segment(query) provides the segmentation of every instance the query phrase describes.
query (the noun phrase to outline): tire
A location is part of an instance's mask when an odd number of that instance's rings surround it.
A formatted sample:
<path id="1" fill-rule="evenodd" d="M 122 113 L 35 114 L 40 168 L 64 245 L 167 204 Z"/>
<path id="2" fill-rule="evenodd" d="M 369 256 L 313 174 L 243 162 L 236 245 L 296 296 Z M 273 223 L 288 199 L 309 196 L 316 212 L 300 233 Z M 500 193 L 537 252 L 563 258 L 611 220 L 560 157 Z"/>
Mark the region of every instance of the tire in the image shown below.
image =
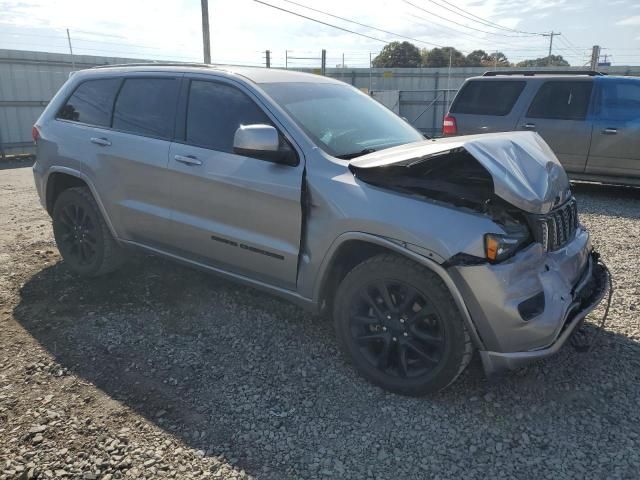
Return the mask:
<path id="1" fill-rule="evenodd" d="M 337 290 L 333 310 L 336 333 L 341 347 L 356 369 L 364 378 L 388 391 L 405 395 L 420 396 L 439 391 L 450 385 L 464 370 L 472 357 L 473 346 L 463 319 L 446 286 L 434 272 L 408 259 L 392 254 L 382 254 L 364 261 L 346 275 Z"/>
<path id="2" fill-rule="evenodd" d="M 52 214 L 54 236 L 59 250 L 65 262 L 71 270 L 82 276 L 89 277 L 95 277 L 106 274 L 115 270 L 121 266 L 125 258 L 123 249 L 117 244 L 105 222 L 97 204 L 89 189 L 85 187 L 75 187 L 64 190 L 58 197 L 55 202 Z"/>

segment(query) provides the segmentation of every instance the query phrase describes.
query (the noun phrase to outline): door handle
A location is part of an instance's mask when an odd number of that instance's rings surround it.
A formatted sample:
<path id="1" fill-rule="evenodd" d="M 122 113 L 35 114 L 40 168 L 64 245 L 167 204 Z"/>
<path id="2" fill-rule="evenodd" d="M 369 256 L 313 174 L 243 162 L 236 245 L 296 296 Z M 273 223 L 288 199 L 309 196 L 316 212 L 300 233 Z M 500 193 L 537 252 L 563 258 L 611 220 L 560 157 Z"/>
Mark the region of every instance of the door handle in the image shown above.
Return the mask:
<path id="1" fill-rule="evenodd" d="M 528 130 L 535 130 L 536 126 L 534 123 L 526 123 L 521 127 Z"/>
<path id="2" fill-rule="evenodd" d="M 175 155 L 174 158 L 176 161 L 187 165 L 202 165 L 202 161 L 197 159 L 195 156 L 191 155 L 184 156 L 182 155 Z"/>
<path id="3" fill-rule="evenodd" d="M 602 134 L 607 135 L 616 135 L 618 132 L 617 128 L 604 128 L 606 129 L 602 130 Z"/>
<path id="4" fill-rule="evenodd" d="M 93 143 L 100 146 L 111 146 L 111 142 L 106 138 L 102 137 L 100 138 L 96 137 L 92 137 L 90 140 L 92 144 Z"/>

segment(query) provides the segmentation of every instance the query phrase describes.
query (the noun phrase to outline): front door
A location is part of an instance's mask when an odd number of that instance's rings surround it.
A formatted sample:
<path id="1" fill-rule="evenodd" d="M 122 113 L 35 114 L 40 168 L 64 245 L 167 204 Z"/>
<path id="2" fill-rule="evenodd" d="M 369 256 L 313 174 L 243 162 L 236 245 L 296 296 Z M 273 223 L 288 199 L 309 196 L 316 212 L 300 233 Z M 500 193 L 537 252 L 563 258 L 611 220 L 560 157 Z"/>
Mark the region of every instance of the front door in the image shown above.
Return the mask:
<path id="1" fill-rule="evenodd" d="M 640 176 L 640 81 L 636 79 L 604 79 L 598 82 L 598 91 L 591 149 L 587 165 L 586 173 L 617 176 Z"/>
<path id="2" fill-rule="evenodd" d="M 549 145 L 564 167 L 569 172 L 584 172 L 590 146 L 592 125 L 588 118 L 588 114 L 593 84 L 589 79 L 572 81 L 546 81 L 541 85 L 528 110 L 519 120 L 518 129 L 538 132 Z"/>
<path id="3" fill-rule="evenodd" d="M 303 159 L 295 166 L 288 166 L 233 153 L 233 140 L 235 132 L 240 125 L 267 124 L 277 127 L 249 91 L 232 83 L 194 78 L 189 80 L 183 137 L 170 146 L 169 166 L 174 178 L 172 193 L 173 210 L 172 220 L 175 242 L 182 255 L 228 271 L 253 277 L 286 288 L 295 288 L 302 221 L 301 194 Z"/>

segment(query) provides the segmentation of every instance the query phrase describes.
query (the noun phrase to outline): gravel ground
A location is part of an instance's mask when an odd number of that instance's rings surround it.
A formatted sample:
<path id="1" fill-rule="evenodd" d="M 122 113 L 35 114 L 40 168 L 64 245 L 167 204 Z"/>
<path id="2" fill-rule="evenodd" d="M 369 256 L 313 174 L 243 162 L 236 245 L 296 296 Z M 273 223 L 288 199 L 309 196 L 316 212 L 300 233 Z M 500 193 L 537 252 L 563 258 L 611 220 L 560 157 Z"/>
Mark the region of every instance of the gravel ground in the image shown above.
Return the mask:
<path id="1" fill-rule="evenodd" d="M 551 478 L 638 478 L 640 470 L 640 340 L 638 267 L 640 263 L 640 191 L 592 186 L 576 187 L 584 220 L 612 271 L 617 288 L 608 325 L 595 351 L 584 354 L 567 347 L 552 359 L 491 381 L 484 378 L 477 357 L 453 387 L 438 395 L 417 400 L 389 394 L 361 380 L 337 350 L 331 324 L 270 296 L 150 256 L 135 256 L 123 270 L 105 278 L 83 282 L 68 272 L 53 243 L 49 219 L 37 202 L 29 168 L 0 169 L 0 480 L 12 478 L 251 478 L 268 479 L 305 478 L 464 478 Z"/>

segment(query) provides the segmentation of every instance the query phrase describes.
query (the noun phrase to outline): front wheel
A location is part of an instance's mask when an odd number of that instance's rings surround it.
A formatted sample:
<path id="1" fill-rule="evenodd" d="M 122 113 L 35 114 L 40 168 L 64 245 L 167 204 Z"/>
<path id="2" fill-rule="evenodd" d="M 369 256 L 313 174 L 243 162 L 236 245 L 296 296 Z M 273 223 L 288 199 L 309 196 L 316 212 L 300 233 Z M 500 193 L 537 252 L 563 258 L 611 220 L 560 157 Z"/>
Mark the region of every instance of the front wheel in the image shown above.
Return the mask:
<path id="1" fill-rule="evenodd" d="M 54 206 L 52 214 L 54 236 L 59 250 L 66 264 L 75 272 L 82 276 L 95 277 L 113 271 L 121 265 L 124 259 L 124 253 L 111 234 L 103 218 L 96 202 L 88 188 L 84 187 L 75 187 L 63 191 L 56 200 Z"/>
<path id="2" fill-rule="evenodd" d="M 359 373 L 368 380 L 391 392 L 417 396 L 439 391 L 452 383 L 468 365 L 472 355 L 472 343 L 459 311 L 443 281 L 430 270 L 402 257 L 391 254 L 383 254 L 372 258 L 355 267 L 342 281 L 337 292 L 334 305 L 334 321 L 339 342 Z"/>

